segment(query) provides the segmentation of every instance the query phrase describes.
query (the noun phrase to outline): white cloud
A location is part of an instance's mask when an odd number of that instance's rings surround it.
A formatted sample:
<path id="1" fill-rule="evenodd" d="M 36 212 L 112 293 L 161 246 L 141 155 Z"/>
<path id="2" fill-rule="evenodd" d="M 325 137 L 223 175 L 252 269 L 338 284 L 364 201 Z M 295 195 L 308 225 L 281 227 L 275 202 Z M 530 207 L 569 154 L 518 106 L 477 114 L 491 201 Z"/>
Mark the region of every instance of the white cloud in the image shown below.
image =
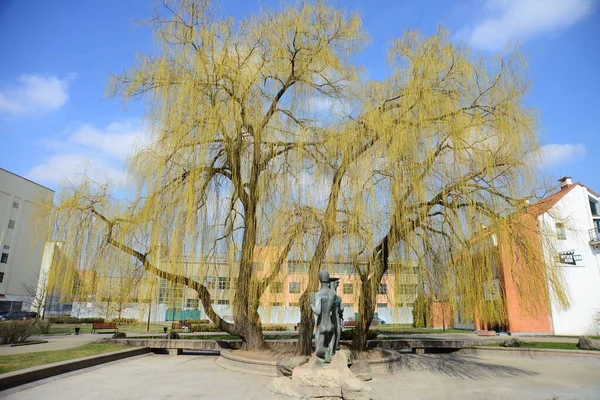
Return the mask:
<path id="1" fill-rule="evenodd" d="M 9 86 L 4 89 L 0 90 L 0 113 L 15 114 L 25 114 L 54 111 L 63 106 L 67 101 L 69 97 L 67 92 L 69 83 L 72 78 L 60 79 L 54 76 L 45 76 L 34 74 L 23 74 L 18 79 L 18 84 Z"/>
<path id="2" fill-rule="evenodd" d="M 314 172 L 303 170 L 297 176 L 294 194 L 295 200 L 300 203 L 314 206 L 318 208 L 326 206 L 331 190 L 331 181 L 325 176 L 316 175 Z"/>
<path id="3" fill-rule="evenodd" d="M 89 156 L 83 153 L 59 153 L 52 156 L 43 163 L 32 168 L 26 175 L 26 178 L 49 185 L 59 185 L 67 180 L 76 181 L 78 176 L 84 175 L 97 182 L 102 183 L 107 181 L 118 182 L 124 182 L 126 178 L 125 172 L 109 160 Z"/>
<path id="4" fill-rule="evenodd" d="M 76 179 L 77 175 L 85 174 L 96 181 L 101 182 L 111 181 L 118 184 L 126 183 L 125 161 L 135 150 L 148 142 L 148 135 L 139 122 L 124 121 L 112 123 L 101 129 L 90 124 L 80 125 L 70 133 L 66 139 L 60 140 L 48 140 L 42 143 L 51 154 L 45 161 L 34 167 L 25 176 L 35 181 L 50 185 L 56 185 L 68 180 Z"/>
<path id="5" fill-rule="evenodd" d="M 540 150 L 540 157 L 543 165 L 548 168 L 552 168 L 567 165 L 581 160 L 585 155 L 586 149 L 583 144 L 549 144 L 541 147 Z"/>
<path id="6" fill-rule="evenodd" d="M 474 46 L 489 50 L 500 50 L 508 41 L 515 40 L 522 41 L 543 34 L 551 34 L 575 24 L 593 10 L 595 0 L 488 0 L 485 7 L 490 12 L 491 16 L 474 27 L 462 31 L 467 34 L 470 42 Z"/>
<path id="7" fill-rule="evenodd" d="M 314 96 L 308 100 L 308 108 L 310 112 L 320 115 L 326 114 L 327 115 L 331 114 L 340 117 L 344 117 L 350 114 L 352 110 L 350 104 L 346 101 L 342 99 L 336 99 L 323 96 Z"/>

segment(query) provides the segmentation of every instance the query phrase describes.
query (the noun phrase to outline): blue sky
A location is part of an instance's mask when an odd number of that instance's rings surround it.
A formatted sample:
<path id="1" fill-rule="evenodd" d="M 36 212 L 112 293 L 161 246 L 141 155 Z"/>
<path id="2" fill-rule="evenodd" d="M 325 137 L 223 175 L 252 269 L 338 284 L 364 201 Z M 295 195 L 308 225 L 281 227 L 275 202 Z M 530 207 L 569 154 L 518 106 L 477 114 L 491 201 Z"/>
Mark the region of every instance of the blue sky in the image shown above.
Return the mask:
<path id="1" fill-rule="evenodd" d="M 141 122 L 144 112 L 143 103 L 132 102 L 125 108 L 120 100 L 107 98 L 105 91 L 109 75 L 133 66 L 136 54 L 152 51 L 153 45 L 150 28 L 134 23 L 152 15 L 148 0 L 60 0 L 0 0 L 0 119 L 1 167 L 55 189 L 59 188 L 61 181 L 86 168 L 88 173 L 101 179 L 103 175 L 118 179 L 123 175 L 123 162 L 135 144 L 144 137 Z M 518 41 L 528 60 L 532 87 L 525 101 L 540 112 L 540 134 L 545 167 L 541 172 L 554 178 L 568 175 L 600 192 L 600 181 L 595 152 L 600 130 L 597 119 L 600 111 L 600 8 L 597 0 L 406 0 L 386 1 L 332 0 L 333 4 L 361 12 L 364 25 L 370 36 L 370 44 L 356 60 L 366 67 L 370 78 L 383 78 L 386 73 L 385 59 L 388 43 L 407 29 L 416 29 L 426 34 L 433 34 L 440 25 L 450 30 L 455 40 L 470 44 L 485 54 L 501 51 L 508 40 Z M 222 13 L 239 18 L 262 7 L 277 7 L 280 1 L 222 0 Z"/>

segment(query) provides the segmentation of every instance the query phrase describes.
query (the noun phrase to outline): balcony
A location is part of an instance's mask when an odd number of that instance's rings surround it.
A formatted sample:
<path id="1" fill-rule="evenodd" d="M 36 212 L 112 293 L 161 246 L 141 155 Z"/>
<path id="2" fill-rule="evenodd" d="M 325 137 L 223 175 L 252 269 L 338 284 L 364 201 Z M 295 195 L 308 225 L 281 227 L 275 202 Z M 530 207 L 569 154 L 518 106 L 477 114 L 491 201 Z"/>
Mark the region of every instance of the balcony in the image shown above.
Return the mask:
<path id="1" fill-rule="evenodd" d="M 590 239 L 590 245 L 594 247 L 600 247 L 600 227 L 596 227 L 596 228 L 591 229 L 588 231 Z"/>

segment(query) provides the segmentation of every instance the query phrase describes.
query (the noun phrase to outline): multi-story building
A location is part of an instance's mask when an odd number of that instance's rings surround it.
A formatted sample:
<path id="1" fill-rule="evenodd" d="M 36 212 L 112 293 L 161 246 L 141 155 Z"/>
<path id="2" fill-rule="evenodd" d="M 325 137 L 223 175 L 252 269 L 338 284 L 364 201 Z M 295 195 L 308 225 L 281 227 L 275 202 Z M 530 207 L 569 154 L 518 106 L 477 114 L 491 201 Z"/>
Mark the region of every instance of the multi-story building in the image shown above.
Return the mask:
<path id="1" fill-rule="evenodd" d="M 180 285 L 146 274 L 136 286 L 140 293 L 128 293 L 130 304 L 119 305 L 115 303 L 116 297 L 112 297 L 113 308 L 120 306 L 119 311 L 120 317 L 143 319 L 148 318 L 148 311 L 152 320 L 156 321 L 206 318 L 196 293 L 192 290 Z M 211 257 L 209 262 L 203 261 L 203 255 L 187 255 L 176 261 L 161 261 L 162 268 L 175 269 L 180 273 L 204 284 L 210 293 L 215 311 L 226 320 L 231 320 L 233 299 L 237 282 L 238 262 L 231 257 Z M 297 260 L 285 260 L 275 280 L 271 282 L 261 297 L 259 310 L 263 323 L 273 323 L 296 324 L 300 319 L 300 297 L 308 285 L 308 262 Z M 391 262 L 387 273 L 378 287 L 376 299 L 376 311 L 379 317 L 387 322 L 402 323 L 412 323 L 412 307 L 417 295 L 418 267 L 412 264 Z M 332 276 L 341 278 L 337 293 L 342 297 L 345 319 L 353 319 L 358 311 L 358 305 L 360 290 L 360 281 L 351 263 L 325 261 L 321 267 L 329 271 Z M 82 317 L 102 316 L 110 306 L 99 292 L 87 298 L 75 296 L 72 315 Z M 256 248 L 254 265 L 255 276 L 263 280 L 271 271 L 271 262 L 280 249 L 260 246 Z M 104 287 L 111 287 L 115 290 L 123 286 L 128 287 L 126 280 L 122 278 L 110 278 L 111 284 Z"/>
<path id="2" fill-rule="evenodd" d="M 482 329 L 501 328 L 515 334 L 545 334 L 568 335 L 600 334 L 600 195 L 581 183 L 573 183 L 570 177 L 560 178 L 560 190 L 530 206 L 527 213 L 520 218 L 519 222 L 533 244 L 550 269 L 543 272 L 543 279 L 538 279 L 541 271 L 531 271 L 532 266 L 523 264 L 531 257 L 520 257 L 506 245 L 507 241 L 493 234 L 489 234 L 498 250 L 497 278 L 486 290 L 486 300 L 492 301 L 500 299 L 505 309 L 506 321 L 502 324 L 490 324 L 480 318 L 472 322 L 460 320 L 460 310 L 455 316 L 455 327 Z M 569 302 L 569 307 L 564 310 L 555 292 L 551 279 L 560 281 Z M 538 290 L 538 304 L 532 305 L 520 300 L 522 290 Z"/>
<path id="3" fill-rule="evenodd" d="M 556 268 L 559 268 L 569 297 L 570 307 L 563 311 L 554 297 L 550 296 L 551 329 L 554 334 L 565 335 L 600 334 L 600 195 L 581 183 L 572 183 L 570 176 L 560 179 L 561 190 L 548 198 L 540 210 L 538 220 L 542 229 L 554 234 L 554 245 L 545 249 L 546 256 L 555 262 Z"/>
<path id="4" fill-rule="evenodd" d="M 40 272 L 41 261 L 48 229 L 48 220 L 43 214 L 42 203 L 53 198 L 54 191 L 15 174 L 0 168 L 0 311 L 29 309 L 36 294 Z"/>

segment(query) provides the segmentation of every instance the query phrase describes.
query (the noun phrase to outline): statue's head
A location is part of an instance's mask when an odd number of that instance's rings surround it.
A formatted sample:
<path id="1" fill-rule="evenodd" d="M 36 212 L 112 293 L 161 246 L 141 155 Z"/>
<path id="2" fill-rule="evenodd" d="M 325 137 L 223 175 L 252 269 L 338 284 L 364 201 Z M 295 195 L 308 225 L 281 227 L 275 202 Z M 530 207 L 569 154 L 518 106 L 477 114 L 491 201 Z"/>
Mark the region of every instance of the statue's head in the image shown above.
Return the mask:
<path id="1" fill-rule="evenodd" d="M 328 271 L 324 270 L 321 270 L 319 273 L 319 279 L 321 283 L 329 283 L 330 281 L 330 279 Z"/>
<path id="2" fill-rule="evenodd" d="M 330 278 L 330 287 L 335 291 L 339 285 L 339 279 L 341 278 Z"/>

